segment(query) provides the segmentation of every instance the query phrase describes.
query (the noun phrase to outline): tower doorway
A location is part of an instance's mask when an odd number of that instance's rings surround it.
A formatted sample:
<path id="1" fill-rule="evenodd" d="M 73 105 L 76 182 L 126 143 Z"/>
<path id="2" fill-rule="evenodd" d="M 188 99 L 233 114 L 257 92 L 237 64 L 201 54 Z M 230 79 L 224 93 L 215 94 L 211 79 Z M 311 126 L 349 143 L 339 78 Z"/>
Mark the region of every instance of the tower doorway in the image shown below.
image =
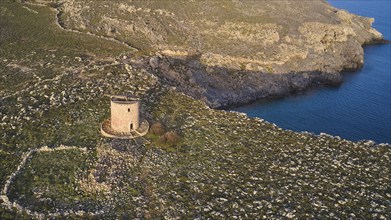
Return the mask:
<path id="1" fill-rule="evenodd" d="M 133 123 L 131 123 L 130 125 L 130 129 L 132 132 L 133 128 Z"/>

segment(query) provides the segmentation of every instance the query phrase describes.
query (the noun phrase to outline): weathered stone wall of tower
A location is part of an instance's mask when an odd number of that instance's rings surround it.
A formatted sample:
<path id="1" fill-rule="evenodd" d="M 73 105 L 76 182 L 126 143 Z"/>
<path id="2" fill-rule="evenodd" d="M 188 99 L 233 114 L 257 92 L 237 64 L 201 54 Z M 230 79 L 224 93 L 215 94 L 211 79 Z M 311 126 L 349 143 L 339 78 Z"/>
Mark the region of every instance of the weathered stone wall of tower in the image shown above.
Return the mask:
<path id="1" fill-rule="evenodd" d="M 139 102 L 137 101 L 124 102 L 118 101 L 111 101 L 111 128 L 118 132 L 128 132 L 132 129 L 136 130 L 139 126 Z"/>

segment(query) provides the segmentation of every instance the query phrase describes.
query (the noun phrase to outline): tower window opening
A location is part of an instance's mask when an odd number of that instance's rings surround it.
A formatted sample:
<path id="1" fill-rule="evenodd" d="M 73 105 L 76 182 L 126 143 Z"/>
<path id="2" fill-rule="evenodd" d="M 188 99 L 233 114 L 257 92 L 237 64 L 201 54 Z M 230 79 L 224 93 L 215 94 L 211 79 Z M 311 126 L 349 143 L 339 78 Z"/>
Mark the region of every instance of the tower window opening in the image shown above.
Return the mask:
<path id="1" fill-rule="evenodd" d="M 128 108 L 128 112 L 130 112 L 130 108 Z"/>

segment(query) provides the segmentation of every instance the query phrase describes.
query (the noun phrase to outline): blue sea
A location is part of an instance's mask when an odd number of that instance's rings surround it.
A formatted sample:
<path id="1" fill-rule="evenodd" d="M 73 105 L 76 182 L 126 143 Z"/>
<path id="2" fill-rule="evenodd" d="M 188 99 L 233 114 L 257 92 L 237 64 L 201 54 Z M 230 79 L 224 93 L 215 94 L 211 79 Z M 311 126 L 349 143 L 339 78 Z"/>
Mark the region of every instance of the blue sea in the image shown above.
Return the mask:
<path id="1" fill-rule="evenodd" d="M 373 45 L 365 47 L 365 63 L 363 69 L 353 73 L 344 73 L 344 83 L 338 88 L 325 87 L 279 99 L 259 102 L 237 108 L 233 110 L 246 113 L 252 117 L 259 117 L 276 124 L 280 127 L 296 131 L 306 131 L 318 134 L 322 132 L 355 141 L 362 140 L 373 140 L 378 143 L 391 143 L 391 71 L 390 54 L 391 44 L 385 45 Z M 391 26 L 390 21 L 391 1 L 360 0 L 348 1 L 328 1 L 334 6 L 362 16 L 375 18 L 374 27 L 383 34 L 386 39 L 391 40 L 390 30 Z"/>

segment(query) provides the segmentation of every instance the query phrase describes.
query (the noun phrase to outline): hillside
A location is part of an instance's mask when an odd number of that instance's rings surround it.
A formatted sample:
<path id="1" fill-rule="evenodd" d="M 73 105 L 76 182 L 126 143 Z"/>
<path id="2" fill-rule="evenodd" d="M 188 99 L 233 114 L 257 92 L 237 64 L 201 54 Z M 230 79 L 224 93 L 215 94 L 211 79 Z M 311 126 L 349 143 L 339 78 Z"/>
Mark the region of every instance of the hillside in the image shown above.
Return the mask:
<path id="1" fill-rule="evenodd" d="M 119 35 L 115 39 L 104 37 L 95 29 L 101 22 L 93 17 L 107 10 L 114 11 L 121 9 L 108 4 L 123 4 L 132 11 L 131 5 L 154 10 L 160 2 L 165 11 L 178 14 L 201 13 L 188 5 L 184 6 L 177 1 L 138 1 L 101 1 L 66 1 L 62 4 L 39 5 L 7 0 L 0 2 L 0 178 L 1 194 L 0 219 L 158 219 L 162 218 L 195 219 L 223 219 L 332 218 L 390 219 L 391 146 L 386 144 L 376 144 L 370 141 L 353 142 L 325 134 L 317 135 L 284 130 L 261 119 L 250 118 L 243 114 L 210 108 L 207 104 L 217 106 L 221 102 L 212 102 L 222 91 L 217 81 L 207 80 L 227 75 L 226 84 L 258 88 L 257 81 L 250 80 L 248 73 L 261 79 L 286 80 L 285 76 L 298 76 L 307 72 L 266 73 L 208 64 L 202 57 L 209 52 L 193 52 L 187 57 L 185 47 L 192 48 L 191 44 L 149 40 L 149 35 L 122 43 L 119 27 L 111 33 Z M 152 124 L 160 121 L 167 131 L 175 132 L 181 139 L 174 143 L 165 141 L 157 134 L 151 133 L 146 137 L 151 143 L 101 138 L 99 131 L 100 123 L 109 117 L 109 101 L 105 94 L 119 94 L 131 92 L 142 99 L 141 113 Z M 253 14 L 262 7 L 250 7 L 248 1 L 227 1 L 212 8 L 207 1 L 204 10 L 211 16 L 218 7 L 243 4 L 243 10 Z M 301 8 L 312 7 L 325 15 L 323 22 L 340 21 L 327 18 L 329 6 L 322 2 L 315 1 Z M 183 93 L 202 99 L 204 85 L 201 81 L 217 87 L 203 102 Z M 182 79 L 184 73 L 195 70 L 194 92 L 185 86 L 194 78 Z M 374 40 L 370 32 L 364 32 L 361 42 L 352 41 L 359 51 L 363 42 Z M 180 52 L 163 54 L 164 50 L 172 50 L 171 45 L 177 45 Z M 79 6 L 81 16 L 69 16 L 68 10 L 76 13 Z M 57 25 L 57 7 L 63 13 L 59 15 L 62 26 Z M 186 4 L 202 6 L 201 1 L 190 1 Z M 359 22 L 370 21 L 364 18 L 353 17 Z M 157 44 L 161 45 L 162 51 L 152 50 Z M 267 4 L 270 8 L 279 6 L 280 3 Z M 317 74 L 329 78 L 328 71 Z M 171 30 L 183 33 L 177 25 Z M 244 85 L 246 77 L 254 84 Z M 120 13 L 111 12 L 109 16 L 120 16 Z M 288 21 L 299 26 L 301 21 Z M 218 46 L 211 43 L 210 50 Z M 316 73 L 308 72 L 309 77 Z M 84 21 L 85 29 L 80 26 Z"/>
<path id="2" fill-rule="evenodd" d="M 199 99 L 203 99 L 210 107 L 227 107 L 244 103 L 267 97 L 281 96 L 319 84 L 338 85 L 343 81 L 339 73 L 343 70 L 355 70 L 361 67 L 364 61 L 362 45 L 382 41 L 382 35 L 371 27 L 373 19 L 357 16 L 330 6 L 327 2 L 319 0 L 309 2 L 305 1 L 236 1 L 232 0 L 216 1 L 199 0 L 195 1 L 176 0 L 172 1 L 106 1 L 66 0 L 56 5 L 60 13 L 58 17 L 61 24 L 66 28 L 114 38 L 126 43 L 145 54 L 164 56 L 168 59 L 177 58 L 181 59 L 189 58 L 196 62 L 174 65 L 179 62 L 159 63 L 157 57 L 154 67 L 161 77 L 166 79 L 185 93 Z"/>

